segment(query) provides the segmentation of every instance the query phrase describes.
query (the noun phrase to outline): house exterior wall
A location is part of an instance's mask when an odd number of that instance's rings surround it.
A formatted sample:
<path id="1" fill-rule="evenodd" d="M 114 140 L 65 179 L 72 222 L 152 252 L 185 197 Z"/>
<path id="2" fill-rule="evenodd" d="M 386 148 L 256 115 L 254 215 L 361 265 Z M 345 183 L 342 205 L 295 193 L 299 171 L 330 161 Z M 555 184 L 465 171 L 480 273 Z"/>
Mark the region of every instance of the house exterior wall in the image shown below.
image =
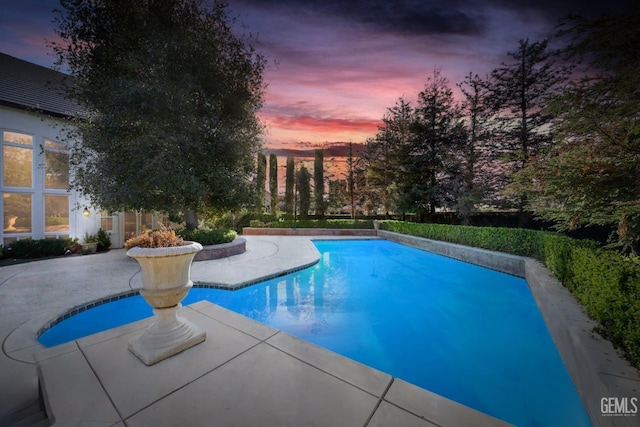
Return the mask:
<path id="1" fill-rule="evenodd" d="M 72 238 L 77 238 L 81 241 L 86 232 L 94 235 L 100 226 L 100 212 L 91 208 L 88 202 L 77 193 L 66 188 L 49 188 L 44 179 L 49 179 L 45 157 L 48 152 L 45 144 L 52 145 L 62 144 L 60 129 L 61 121 L 37 113 L 0 106 L 0 138 L 2 145 L 0 156 L 0 188 L 2 195 L 0 202 L 0 214 L 3 226 L 0 230 L 0 242 L 5 246 L 15 240 L 25 238 L 42 239 L 68 236 Z M 21 150 L 31 155 L 31 161 L 23 160 L 24 165 L 30 164 L 31 172 L 25 166 L 20 173 L 26 177 L 31 174 L 30 181 L 17 186 L 12 184 L 10 173 L 5 170 L 11 160 L 11 153 Z M 30 196 L 30 218 L 12 219 L 16 195 L 26 205 Z M 26 148 L 5 142 L 3 135 L 12 135 L 14 134 L 27 135 L 31 137 L 32 144 Z M 68 212 L 65 212 L 63 204 L 57 203 L 56 212 L 52 212 L 51 200 L 62 201 L 68 195 Z M 59 158 L 64 159 L 64 151 L 57 150 Z M 86 206 L 90 212 L 86 217 L 83 212 Z M 65 222 L 64 214 L 68 215 L 68 226 Z M 21 208 L 20 212 L 26 212 L 26 208 Z"/>

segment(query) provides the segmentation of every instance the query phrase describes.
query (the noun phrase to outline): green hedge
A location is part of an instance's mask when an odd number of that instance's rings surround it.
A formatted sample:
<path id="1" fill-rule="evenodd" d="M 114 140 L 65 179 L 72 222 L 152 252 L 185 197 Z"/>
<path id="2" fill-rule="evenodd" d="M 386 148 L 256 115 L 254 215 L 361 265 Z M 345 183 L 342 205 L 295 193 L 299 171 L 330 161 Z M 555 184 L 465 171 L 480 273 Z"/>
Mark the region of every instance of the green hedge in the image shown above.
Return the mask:
<path id="1" fill-rule="evenodd" d="M 33 240 L 29 238 L 13 242 L 4 250 L 6 257 L 18 259 L 29 259 L 64 255 L 67 250 L 73 250 L 75 243 L 72 239 L 68 238 Z"/>
<path id="2" fill-rule="evenodd" d="M 189 230 L 185 228 L 180 228 L 175 230 L 177 235 L 181 236 L 185 240 L 198 242 L 203 245 L 212 245 L 232 242 L 237 236 L 237 232 L 230 229 L 223 229 L 204 227 Z"/>
<path id="3" fill-rule="evenodd" d="M 284 220 L 276 221 L 265 224 L 265 227 L 270 228 L 320 228 L 343 229 L 373 229 L 373 220 L 355 220 L 347 219 L 349 220 L 337 219 L 328 219 L 326 220 Z"/>
<path id="4" fill-rule="evenodd" d="M 420 224 L 391 221 L 383 221 L 380 229 L 428 238 L 536 258 L 545 264 L 549 269 L 572 293 L 585 308 L 588 315 L 598 323 L 597 331 L 612 342 L 614 346 L 622 350 L 626 358 L 636 367 L 640 367 L 640 260 L 636 257 L 625 257 L 618 253 L 597 248 L 594 241 L 577 240 L 555 233 L 523 229 L 507 228 L 455 226 L 438 224 Z"/>
<path id="5" fill-rule="evenodd" d="M 232 214 L 227 214 L 211 218 L 204 224 L 213 228 L 225 229 L 226 228 L 235 230 L 240 233 L 243 227 L 256 226 L 264 227 L 268 223 L 278 220 L 278 216 L 274 214 L 263 214 L 259 213 L 243 212 L 244 213 Z M 256 225 L 250 225 L 252 224 L 258 224 Z"/>

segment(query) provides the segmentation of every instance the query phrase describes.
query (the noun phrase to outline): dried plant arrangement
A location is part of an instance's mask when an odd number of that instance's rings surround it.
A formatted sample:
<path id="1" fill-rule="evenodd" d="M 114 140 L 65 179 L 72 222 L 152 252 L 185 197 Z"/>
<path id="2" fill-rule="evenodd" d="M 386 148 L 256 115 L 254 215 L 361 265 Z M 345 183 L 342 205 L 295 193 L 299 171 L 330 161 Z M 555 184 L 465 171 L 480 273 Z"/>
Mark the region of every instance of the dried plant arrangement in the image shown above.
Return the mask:
<path id="1" fill-rule="evenodd" d="M 184 245 L 184 240 L 176 234 L 174 230 L 161 226 L 160 229 L 144 231 L 140 234 L 129 239 L 125 242 L 124 247 L 127 249 L 134 247 L 149 248 L 174 247 Z"/>

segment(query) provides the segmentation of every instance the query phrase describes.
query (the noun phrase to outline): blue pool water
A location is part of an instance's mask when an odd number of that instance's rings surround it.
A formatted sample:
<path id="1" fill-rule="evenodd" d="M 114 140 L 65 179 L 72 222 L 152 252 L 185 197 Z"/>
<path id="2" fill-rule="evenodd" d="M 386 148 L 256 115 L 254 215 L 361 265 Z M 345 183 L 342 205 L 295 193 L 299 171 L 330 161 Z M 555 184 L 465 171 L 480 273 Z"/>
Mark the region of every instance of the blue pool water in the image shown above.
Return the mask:
<path id="1" fill-rule="evenodd" d="M 205 299 L 466 405 L 519 426 L 587 426 L 590 422 L 525 281 L 521 279 L 384 240 L 350 241 L 314 241 L 322 256 L 319 263 L 307 269 L 233 292 L 215 289 L 193 288 L 183 302 L 184 306 Z M 93 308 L 60 323 L 45 332 L 39 339 L 43 345 L 51 346 L 149 316 L 152 310 L 139 295 Z"/>

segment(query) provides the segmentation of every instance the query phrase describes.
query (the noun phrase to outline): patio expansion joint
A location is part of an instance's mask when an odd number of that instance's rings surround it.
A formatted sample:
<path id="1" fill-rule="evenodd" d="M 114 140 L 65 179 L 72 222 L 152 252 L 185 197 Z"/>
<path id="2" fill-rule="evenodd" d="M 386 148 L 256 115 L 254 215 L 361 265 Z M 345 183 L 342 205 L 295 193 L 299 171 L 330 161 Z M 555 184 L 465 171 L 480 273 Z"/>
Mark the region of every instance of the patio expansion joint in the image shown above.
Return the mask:
<path id="1" fill-rule="evenodd" d="M 380 397 L 378 399 L 377 403 L 371 412 L 369 416 L 364 425 L 364 427 L 367 427 L 370 423 L 383 401 L 385 401 L 385 397 L 392 385 L 395 379 L 396 378 L 392 377 L 391 378 L 388 383 Z M 388 402 L 386 403 L 390 403 L 392 402 Z"/>
<path id="2" fill-rule="evenodd" d="M 381 399 L 381 397 L 363 388 L 336 375 L 297 356 L 278 347 L 273 345 L 265 341 L 277 335 L 281 334 L 290 335 L 285 332 L 279 331 L 263 341 L 263 343 L 269 346 L 277 351 L 287 355 L 311 367 L 340 381 L 365 393 L 376 398 Z M 394 378 L 392 377 L 390 382 L 388 386 L 382 395 L 385 395 L 392 383 Z M 379 404 L 376 406 L 376 409 Z"/>
<path id="3" fill-rule="evenodd" d="M 139 288 L 135 288 L 132 284 L 133 281 L 136 276 L 136 275 L 141 274 L 141 268 L 138 264 L 138 269 L 133 273 L 129 279 L 128 284 L 129 288 L 132 290 L 139 290 Z"/>
<path id="4" fill-rule="evenodd" d="M 236 359 L 252 350 L 264 342 L 258 339 L 257 340 L 258 342 L 218 365 L 204 372 L 199 376 L 189 381 L 177 388 L 157 399 L 142 407 L 125 418 L 120 417 L 124 424 L 127 425 L 127 421 L 146 409 L 167 398 L 182 390 L 186 387 L 196 382 L 202 378 L 210 374 L 214 371 L 228 364 Z M 245 333 L 246 335 L 250 335 Z M 184 351 L 190 350 L 188 349 Z M 120 415 L 119 410 L 118 413 Z"/>
<path id="5" fill-rule="evenodd" d="M 124 418 L 123 418 L 122 414 L 109 394 L 106 389 L 100 377 L 94 368 L 89 359 L 85 353 L 82 347 L 78 345 L 78 349 L 80 353 L 91 370 L 91 371 L 98 382 L 103 392 L 106 396 L 113 408 L 116 412 L 121 421 L 124 422 Z"/>
<path id="6" fill-rule="evenodd" d="M 22 275 L 25 271 L 26 270 L 21 270 L 12 275 L 4 280 L 5 281 L 0 282 L 0 286 L 1 286 L 18 276 Z"/>
<path id="7" fill-rule="evenodd" d="M 426 417 L 423 415 L 415 412 L 386 399 L 386 396 L 397 378 L 392 377 L 388 385 L 380 397 L 376 406 L 372 412 L 364 427 L 367 427 L 373 418 L 382 403 L 384 402 L 412 415 L 433 425 L 440 427 L 444 427 L 443 425 L 436 421 Z M 454 401 L 457 404 L 463 406 L 462 404 Z"/>
<path id="8" fill-rule="evenodd" d="M 16 358 L 11 355 L 12 352 L 10 353 L 6 351 L 5 347 L 7 340 L 11 338 L 11 334 L 27 322 L 24 322 L 5 337 L 2 342 L 2 353 L 8 358 L 13 361 L 21 363 L 28 365 L 36 365 L 36 362 L 30 362 Z M 21 349 L 18 349 L 13 352 L 18 351 L 19 351 L 24 349 L 25 348 Z M 29 347 L 24 347 L 27 348 Z"/>
<path id="9" fill-rule="evenodd" d="M 234 325 L 233 321 L 229 322 L 225 322 L 225 321 L 219 318 L 211 316 L 201 311 L 195 309 L 193 310 L 215 321 L 239 332 L 261 342 L 264 342 L 269 339 L 281 332 L 278 330 L 274 330 L 276 331 L 263 339 L 255 336 L 240 328 Z"/>

